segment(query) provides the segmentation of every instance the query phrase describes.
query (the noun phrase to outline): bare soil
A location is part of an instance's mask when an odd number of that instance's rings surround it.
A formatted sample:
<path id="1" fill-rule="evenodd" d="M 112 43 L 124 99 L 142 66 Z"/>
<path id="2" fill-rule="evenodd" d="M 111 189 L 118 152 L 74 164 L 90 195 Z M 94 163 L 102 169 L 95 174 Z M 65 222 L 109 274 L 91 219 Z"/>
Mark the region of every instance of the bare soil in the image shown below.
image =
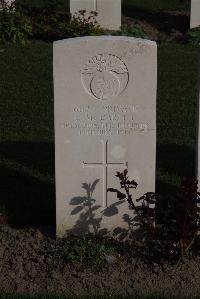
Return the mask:
<path id="1" fill-rule="evenodd" d="M 0 293 L 7 293 L 34 294 L 51 293 L 73 295 L 118 295 L 123 296 L 156 293 L 168 295 L 177 295 L 191 296 L 200 295 L 200 256 L 192 257 L 186 261 L 174 265 L 167 263 L 158 264 L 156 263 L 146 263 L 140 259 L 126 253 L 118 256 L 114 262 L 108 264 L 98 272 L 94 272 L 90 269 L 81 269 L 77 266 L 70 264 L 62 254 L 62 240 L 54 240 L 52 228 L 30 229 L 14 229 L 4 224 L 0 229 Z"/>

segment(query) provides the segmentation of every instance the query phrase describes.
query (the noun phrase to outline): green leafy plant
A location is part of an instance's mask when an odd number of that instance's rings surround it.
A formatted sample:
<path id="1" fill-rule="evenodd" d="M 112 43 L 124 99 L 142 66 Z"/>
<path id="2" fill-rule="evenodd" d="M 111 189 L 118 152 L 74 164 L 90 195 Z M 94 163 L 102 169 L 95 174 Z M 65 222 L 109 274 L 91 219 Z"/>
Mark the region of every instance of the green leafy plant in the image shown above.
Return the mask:
<path id="1" fill-rule="evenodd" d="M 138 38 L 142 38 L 147 39 L 148 37 L 143 30 L 140 25 L 136 23 L 137 24 L 131 25 L 133 24 L 126 24 L 122 25 L 121 30 L 121 35 L 126 36 L 132 36 Z"/>
<path id="2" fill-rule="evenodd" d="M 17 1 L 9 6 L 5 0 L 0 0 L 0 6 L 3 8 L 0 11 L 0 39 L 2 43 L 7 42 L 18 43 L 25 44 L 29 38 L 52 41 L 60 39 L 89 35 L 98 35 L 103 34 L 103 30 L 96 21 L 97 12 L 87 12 L 83 10 L 76 13 L 73 16 L 66 11 L 68 10 L 63 10 L 63 1 L 51 1 L 47 0 L 40 3 L 40 1 L 36 1 L 33 3 L 29 1 Z"/>
<path id="3" fill-rule="evenodd" d="M 123 24 L 120 31 L 114 31 L 113 30 L 112 35 L 116 36 L 117 35 L 127 36 L 139 38 L 148 39 L 148 37 L 146 33 L 144 32 L 142 28 L 139 24 L 135 23 L 136 24 Z M 109 34 L 111 33 L 109 32 L 108 32 Z"/>
<path id="4" fill-rule="evenodd" d="M 155 193 L 146 193 L 145 195 L 135 201 L 141 203 L 141 205 L 136 205 L 136 203 L 134 203 L 133 198 L 131 193 L 131 189 L 136 189 L 138 186 L 137 182 L 134 181 L 129 178 L 127 169 L 126 169 L 122 172 L 117 172 L 116 177 L 118 177 L 120 181 L 121 190 L 119 190 L 111 188 L 108 189 L 108 192 L 116 192 L 117 194 L 117 199 L 122 200 L 126 199 L 128 203 L 129 207 L 136 215 L 137 222 L 141 227 L 146 229 L 146 230 L 150 231 L 154 230 L 155 226 Z M 125 193 L 120 191 L 123 190 L 125 191 Z"/>
<path id="5" fill-rule="evenodd" d="M 51 41 L 67 38 L 74 37 L 89 35 L 98 35 L 103 33 L 103 31 L 98 24 L 96 20 L 96 12 L 87 13 L 85 10 L 77 12 L 73 16 L 67 12 L 59 11 L 54 11 L 51 4 L 41 8 L 37 7 L 22 7 L 23 12 L 26 16 L 30 18 L 33 30 L 32 34 L 33 38 Z"/>
<path id="6" fill-rule="evenodd" d="M 74 37 L 92 35 L 99 35 L 104 33 L 103 29 L 101 28 L 96 19 L 97 13 L 92 11 L 93 12 L 87 13 L 86 10 L 82 10 L 72 15 L 69 23 L 65 23 L 61 22 L 58 24 L 59 28 L 60 34 L 65 37 Z"/>
<path id="7" fill-rule="evenodd" d="M 9 5 L 5 0 L 0 0 L 0 8 L 1 6 L 0 15 L 0 41 L 1 43 L 5 43 L 5 42 L 25 44 L 30 36 L 31 36 L 32 31 L 32 27 L 29 18 L 25 15 L 24 15 L 22 11 L 16 9 L 14 2 L 13 3 Z"/>
<path id="8" fill-rule="evenodd" d="M 50 12 L 55 13 L 59 11 L 69 11 L 69 0 L 27 0 L 15 0 L 16 7 L 24 10 L 25 11 L 29 12 L 29 14 L 35 13 L 43 10 L 46 9 Z"/>
<path id="9" fill-rule="evenodd" d="M 107 245 L 103 240 L 97 240 L 99 239 L 92 237 L 94 236 L 89 236 L 82 238 L 77 237 L 73 236 L 71 236 L 64 240 L 63 252 L 68 261 L 75 265 L 79 267 L 88 267 L 96 271 L 100 270 L 100 269 L 106 265 L 106 255 L 108 255 L 113 254 L 114 250 L 111 246 Z"/>
<path id="10" fill-rule="evenodd" d="M 47 40 L 52 41 L 63 37 L 59 27 L 60 27 L 60 24 L 69 24 L 71 17 L 67 10 L 61 5 L 62 1 L 49 0 L 37 1 L 32 2 L 29 0 L 16 0 L 16 7 L 22 11 L 30 20 L 33 28 L 32 37 L 35 39 Z M 63 9 L 59 10 L 59 7 Z"/>
<path id="11" fill-rule="evenodd" d="M 193 44 L 198 45 L 200 44 L 200 27 L 197 28 L 189 30 L 188 34 L 187 35 L 188 40 Z"/>
<path id="12" fill-rule="evenodd" d="M 120 190 L 109 188 L 108 191 L 116 193 L 119 200 L 127 200 L 130 210 L 131 208 L 136 216 L 133 219 L 133 225 L 142 228 L 143 236 L 147 236 L 153 246 L 159 253 L 161 258 L 165 257 L 169 260 L 183 259 L 188 252 L 199 235 L 200 227 L 200 194 L 197 187 L 197 182 L 192 179 L 186 179 L 182 182 L 179 193 L 175 196 L 171 197 L 167 199 L 167 205 L 163 208 L 162 215 L 162 222 L 160 225 L 156 225 L 156 208 L 157 200 L 154 193 L 146 193 L 140 198 L 134 201 L 131 193 L 131 189 L 136 189 L 138 185 L 136 182 L 128 177 L 128 170 L 124 170 L 123 172 L 117 172 L 116 176 L 120 179 Z"/>
<path id="13" fill-rule="evenodd" d="M 184 179 L 181 185 L 179 192 L 176 196 L 170 197 L 166 200 L 166 205 L 162 212 L 163 222 L 158 233 L 163 245 L 164 253 L 168 256 L 172 258 L 183 258 L 189 251 L 197 239 L 200 231 L 200 194 L 198 191 L 198 184 L 196 180 L 190 179 Z"/>
<path id="14" fill-rule="evenodd" d="M 61 29 L 61 24 L 69 24 L 70 20 L 70 15 L 66 14 L 57 13 L 53 13 L 47 10 L 48 9 L 43 9 L 43 10 L 36 13 L 32 13 L 31 17 L 31 21 L 33 29 L 33 38 L 38 39 L 51 41 L 56 40 L 62 38 L 64 38 L 63 33 Z"/>

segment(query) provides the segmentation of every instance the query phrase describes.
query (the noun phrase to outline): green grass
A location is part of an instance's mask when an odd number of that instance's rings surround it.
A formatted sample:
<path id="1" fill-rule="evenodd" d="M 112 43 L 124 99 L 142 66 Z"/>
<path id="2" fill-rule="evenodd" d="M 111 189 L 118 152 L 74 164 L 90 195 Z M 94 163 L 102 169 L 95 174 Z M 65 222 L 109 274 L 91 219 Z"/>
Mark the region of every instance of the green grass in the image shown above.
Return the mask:
<path id="1" fill-rule="evenodd" d="M 5 47 L 1 46 L 0 55 L 1 62 L 0 67 L 0 142 L 0 167 L 1 191 L 0 204 L 8 213 L 11 222 L 24 223 L 54 223 L 55 200 L 54 181 L 54 159 L 53 106 L 52 52 L 52 46 L 49 44 L 42 43 L 24 47 L 11 46 Z"/>
<path id="2" fill-rule="evenodd" d="M 178 10 L 180 11 L 189 10 L 190 6 L 190 1 L 186 0 L 182 3 L 178 0 L 141 0 L 122 0 L 123 9 L 126 10 L 126 9 L 139 10 L 151 11 L 152 12 L 169 10 L 170 11 L 174 11 Z"/>
<path id="3" fill-rule="evenodd" d="M 164 45 L 158 47 L 158 91 L 157 114 L 157 179 L 162 183 L 172 185 L 178 185 L 181 179 L 185 176 L 195 176 L 195 153 L 196 131 L 197 87 L 197 49 L 188 45 Z"/>
<path id="4" fill-rule="evenodd" d="M 43 9 L 47 7 L 50 8 L 55 11 L 61 11 L 61 10 L 65 11 L 69 11 L 69 0 L 33 0 L 35 1 L 29 0 L 16 0 L 17 5 L 19 5 L 32 10 L 32 9 L 36 8 L 37 9 Z"/>
<path id="5" fill-rule="evenodd" d="M 94 238 L 93 236 L 89 236 L 82 238 L 70 236 L 72 237 L 65 239 L 64 243 L 63 252 L 64 256 L 68 259 L 68 261 L 82 269 L 89 268 L 94 271 L 98 271 L 102 269 L 107 263 L 105 257 L 107 255 L 111 255 L 115 256 L 116 255 L 116 251 L 113 244 L 113 246 L 112 246 L 101 239 Z"/>
<path id="6" fill-rule="evenodd" d="M 42 44 L 37 43 L 25 47 L 15 46 L 6 47 L 1 46 L 0 51 L 1 67 L 0 82 L 0 90 L 1 94 L 0 109 L 1 113 L 0 124 L 0 140 L 5 141 L 9 140 L 16 141 L 53 141 L 53 104 L 52 51 L 52 47 L 50 44 L 40 43 Z"/>
<path id="7" fill-rule="evenodd" d="M 45 43 L 34 43 L 23 48 L 15 46 L 0 47 L 0 139 L 0 169 L 1 189 L 0 206 L 7 211 L 9 218 L 11 222 L 35 224 L 40 223 L 54 223 L 55 205 L 54 162 L 53 100 L 52 59 L 52 45 Z M 196 70 L 197 58 L 197 49 L 190 45 L 165 44 L 158 47 L 158 93 L 157 116 L 157 191 L 161 191 L 176 187 L 184 176 L 194 176 L 195 170 L 195 151 L 197 74 Z"/>
<path id="8" fill-rule="evenodd" d="M 190 4 L 190 0 L 186 0 L 182 3 L 178 0 L 126 0 L 122 0 L 122 6 L 124 10 L 128 7 L 134 9 L 153 11 L 158 11 L 171 10 L 169 11 L 178 10 L 189 10 Z M 69 0 L 33 0 L 35 1 L 27 0 L 16 0 L 18 4 L 22 4 L 24 6 L 31 8 L 43 8 L 50 5 L 53 9 L 58 10 L 68 10 L 69 8 Z"/>

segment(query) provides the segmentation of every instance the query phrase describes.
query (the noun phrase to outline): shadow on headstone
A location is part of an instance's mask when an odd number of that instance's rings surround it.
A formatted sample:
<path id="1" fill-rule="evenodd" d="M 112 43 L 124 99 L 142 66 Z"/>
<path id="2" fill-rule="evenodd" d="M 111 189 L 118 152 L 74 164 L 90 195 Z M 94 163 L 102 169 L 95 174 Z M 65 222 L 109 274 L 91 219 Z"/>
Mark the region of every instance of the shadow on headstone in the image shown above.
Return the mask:
<path id="1" fill-rule="evenodd" d="M 96 217 L 95 212 L 102 206 L 94 204 L 96 201 L 92 196 L 96 186 L 100 180 L 101 179 L 96 179 L 92 184 L 84 183 L 83 182 L 82 187 L 86 192 L 86 196 L 80 197 L 82 196 L 78 196 L 71 199 L 70 204 L 70 205 L 75 206 L 73 210 L 72 208 L 71 215 L 75 215 L 79 214 L 79 218 L 78 220 L 70 232 L 75 234 L 79 234 L 84 235 L 90 232 L 90 227 L 92 227 L 95 234 L 99 231 L 100 227 L 101 217 Z"/>
<path id="2" fill-rule="evenodd" d="M 123 241 L 132 238 L 137 239 L 141 239 L 144 235 L 140 226 L 140 222 L 138 217 L 133 213 L 132 218 L 128 213 L 123 214 L 122 219 L 126 224 L 127 229 L 119 226 L 115 228 L 112 232 L 105 228 L 101 227 L 102 220 L 106 221 L 106 217 L 112 217 L 119 213 L 120 205 L 125 203 L 125 200 L 121 200 L 119 201 L 116 197 L 116 202 L 112 204 L 103 210 L 99 210 L 101 206 L 96 204 L 96 199 L 92 196 L 98 183 L 99 183 L 100 179 L 96 179 L 93 183 L 82 183 L 82 187 L 86 192 L 86 196 L 77 196 L 71 199 L 70 205 L 74 207 L 71 212 L 71 216 L 78 216 L 79 217 L 74 226 L 66 232 L 66 235 L 71 234 L 73 235 L 84 236 L 91 234 L 91 233 L 102 237 L 106 237 L 110 236 L 119 241 Z M 129 211 L 128 202 L 127 204 L 127 212 Z"/>
<path id="3" fill-rule="evenodd" d="M 71 216 L 79 214 L 79 218 L 73 228 L 69 232 L 76 235 L 86 235 L 92 232 L 101 236 L 105 236 L 109 233 L 107 229 L 101 228 L 101 224 L 103 217 L 111 217 L 118 214 L 118 207 L 125 202 L 123 201 L 118 201 L 112 204 L 100 212 L 99 213 L 99 209 L 102 208 L 101 206 L 96 204 L 96 199 L 92 197 L 95 190 L 97 184 L 99 183 L 100 179 L 96 179 L 93 183 L 82 183 L 82 187 L 86 192 L 86 196 L 78 196 L 71 199 L 70 204 L 75 208 L 71 210 Z M 127 230 L 116 228 L 114 235 L 119 235 L 127 233 Z M 125 223 L 126 221 L 124 217 Z"/>

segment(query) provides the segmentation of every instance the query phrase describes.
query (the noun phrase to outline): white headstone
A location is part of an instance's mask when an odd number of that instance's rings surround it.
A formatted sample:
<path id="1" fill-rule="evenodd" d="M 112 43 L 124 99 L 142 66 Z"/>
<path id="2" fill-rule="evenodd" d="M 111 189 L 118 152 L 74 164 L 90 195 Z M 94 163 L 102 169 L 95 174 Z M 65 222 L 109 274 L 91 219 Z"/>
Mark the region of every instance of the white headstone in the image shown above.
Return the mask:
<path id="1" fill-rule="evenodd" d="M 96 11 L 98 13 L 97 18 L 98 23 L 104 28 L 112 30 L 119 30 L 121 26 L 121 0 L 70 0 L 70 12 L 73 14 L 81 10 L 86 10 L 88 13 L 92 11 Z"/>
<path id="2" fill-rule="evenodd" d="M 5 4 L 7 4 L 9 6 L 16 1 L 14 0 L 5 0 Z M 0 3 L 0 10 L 2 10 L 2 5 Z"/>
<path id="3" fill-rule="evenodd" d="M 200 26 L 200 0 L 191 0 L 191 9 L 190 24 L 190 28 L 194 28 Z"/>
<path id="4" fill-rule="evenodd" d="M 6 0 L 6 3 L 10 5 L 14 2 L 16 1 L 14 0 Z"/>
<path id="5" fill-rule="evenodd" d="M 156 94 L 157 72 L 157 48 L 154 42 L 145 40 L 125 37 L 101 37 L 85 37 L 65 40 L 54 43 L 54 79 L 55 101 L 55 128 L 56 170 L 57 235 L 62 236 L 69 230 L 76 233 L 98 232 L 102 229 L 113 231 L 117 229 L 128 229 L 127 215 L 133 215 L 126 202 L 120 202 L 114 193 L 107 192 L 107 188 L 120 188 L 119 179 L 115 177 L 116 171 L 122 171 L 128 167 L 129 174 L 139 185 L 137 191 L 133 193 L 135 199 L 147 192 L 155 192 L 156 125 Z"/>

